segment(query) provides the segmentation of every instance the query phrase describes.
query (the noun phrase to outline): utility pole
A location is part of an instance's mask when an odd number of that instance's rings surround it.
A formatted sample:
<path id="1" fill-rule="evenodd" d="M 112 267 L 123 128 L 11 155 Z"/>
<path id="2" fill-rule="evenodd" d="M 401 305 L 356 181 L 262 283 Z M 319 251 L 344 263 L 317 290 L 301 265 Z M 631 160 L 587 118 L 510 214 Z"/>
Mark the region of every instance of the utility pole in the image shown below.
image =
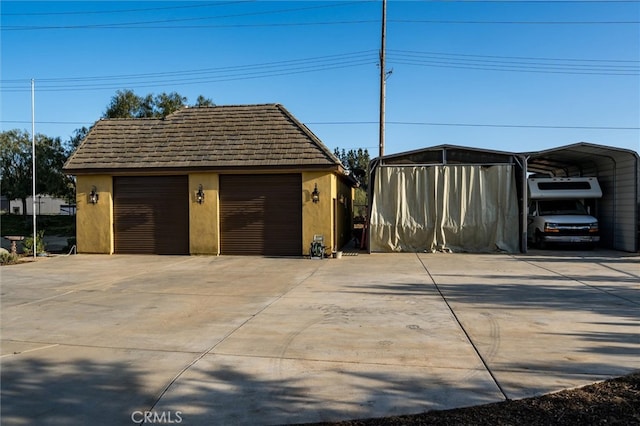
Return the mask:
<path id="1" fill-rule="evenodd" d="M 387 0 L 382 0 L 382 24 L 381 39 L 380 62 L 380 105 L 379 128 L 379 155 L 381 158 L 384 154 L 385 132 L 385 110 L 386 88 L 386 66 L 385 61 L 386 39 L 386 8 Z"/>

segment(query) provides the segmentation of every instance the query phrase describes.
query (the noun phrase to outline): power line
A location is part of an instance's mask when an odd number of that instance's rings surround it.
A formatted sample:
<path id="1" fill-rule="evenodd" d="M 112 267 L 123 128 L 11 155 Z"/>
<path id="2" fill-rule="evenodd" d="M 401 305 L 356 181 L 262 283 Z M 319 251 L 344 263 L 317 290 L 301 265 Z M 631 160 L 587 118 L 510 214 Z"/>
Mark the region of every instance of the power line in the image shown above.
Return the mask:
<path id="1" fill-rule="evenodd" d="M 160 77 L 190 75 L 224 72 L 230 71 L 245 70 L 265 68 L 276 68 L 291 65 L 297 66 L 298 65 L 320 64 L 324 62 L 333 62 L 337 60 L 349 60 L 369 58 L 377 51 L 373 50 L 358 51 L 296 59 L 285 60 L 254 64 L 206 68 L 191 70 L 173 71 L 149 73 L 85 77 L 73 77 L 40 79 L 39 82 L 74 82 L 91 80 L 132 79 L 147 79 L 150 77 Z"/>
<path id="2" fill-rule="evenodd" d="M 110 10 L 97 10 L 77 11 L 55 12 L 40 12 L 18 13 L 3 13 L 3 16 L 57 16 L 98 14 L 100 15 L 125 13 L 159 11 L 168 10 L 187 9 L 213 7 L 228 5 L 233 4 L 238 4 L 255 2 L 257 0 L 239 0 L 237 1 L 207 3 L 191 5 L 171 6 L 147 8 L 128 9 Z"/>
<path id="3" fill-rule="evenodd" d="M 634 25 L 640 24 L 640 21 L 497 21 L 463 20 L 389 20 L 389 22 L 411 24 L 450 24 L 463 25 L 467 24 L 480 25 L 486 24 L 495 25 L 625 25 L 629 24 Z"/>
<path id="4" fill-rule="evenodd" d="M 50 79 L 40 79 L 40 91 L 67 91 L 119 89 L 126 85 L 140 87 L 153 87 L 158 85 L 197 84 L 236 80 L 252 79 L 331 70 L 368 65 L 375 65 L 378 59 L 374 51 L 370 50 L 315 57 L 258 64 L 181 71 L 123 75 L 117 76 L 77 77 Z M 25 80 L 2 80 L 1 92 L 21 92 L 26 90 Z"/>
<path id="5" fill-rule="evenodd" d="M 115 24 L 72 25 L 62 26 L 3 26 L 0 31 L 24 31 L 47 30 L 110 29 L 202 29 L 251 28 L 284 27 L 322 26 L 339 25 L 379 24 L 378 20 L 353 20 L 349 21 L 334 21 L 286 23 L 240 24 L 183 25 L 150 25 L 143 23 Z M 391 23 L 412 24 L 470 25 L 639 25 L 640 21 L 474 21 L 452 20 L 387 20 Z M 182 20 L 202 20 L 210 18 L 189 18 Z"/>
<path id="6" fill-rule="evenodd" d="M 463 69 L 497 71 L 546 73 L 565 74 L 635 76 L 640 75 L 640 61 L 628 60 L 581 59 L 571 58 L 567 59 L 559 58 L 540 58 L 513 56 L 495 56 L 444 53 L 438 52 L 425 52 L 394 50 L 389 50 L 390 63 L 397 64 L 431 67 L 456 68 Z"/>
<path id="7" fill-rule="evenodd" d="M 9 31 L 36 30 L 67 29 L 138 29 L 181 28 L 199 28 L 236 27 L 243 26 L 234 24 L 226 25 L 211 25 L 191 26 L 187 25 L 175 26 L 155 26 L 152 24 L 157 24 L 224 19 L 242 17 L 268 15 L 295 12 L 342 7 L 357 4 L 362 4 L 362 1 L 354 1 L 350 2 L 342 2 L 330 4 L 275 10 L 250 12 L 236 14 L 199 17 L 180 18 L 132 22 L 97 24 L 67 25 L 33 26 L 19 26 L 3 25 L 0 30 Z M 296 25 L 289 23 L 284 24 L 254 24 L 257 26 L 267 26 Z M 250 27 L 254 25 L 245 25 Z"/>
<path id="8" fill-rule="evenodd" d="M 149 73 L 39 79 L 41 91 L 79 91 L 120 89 L 127 86 L 150 87 L 161 85 L 185 85 L 272 77 L 356 67 L 376 64 L 379 60 L 378 53 L 374 50 L 363 50 L 354 52 L 254 64 L 175 71 Z M 536 57 L 461 54 L 456 53 L 389 50 L 389 61 L 395 65 L 403 65 L 489 71 L 567 74 L 634 76 L 640 75 L 640 61 L 615 59 L 542 58 Z M 0 80 L 2 93 L 28 91 L 26 79 Z"/>
<path id="9" fill-rule="evenodd" d="M 507 4 L 510 3 L 539 4 L 569 4 L 574 3 L 578 4 L 599 3 L 640 3 L 640 0 L 423 0 L 428 3 L 503 3 Z"/>
<path id="10" fill-rule="evenodd" d="M 3 13 L 3 16 L 57 16 L 98 14 L 99 15 L 139 12 L 146 12 L 168 10 L 187 9 L 215 7 L 248 3 L 254 3 L 258 0 L 236 0 L 238 1 L 219 2 L 189 5 L 144 8 L 111 10 L 64 11 L 66 12 L 47 12 Z M 426 0 L 427 3 L 486 3 L 507 4 L 511 3 L 526 4 L 578 4 L 619 3 L 623 4 L 636 3 L 640 3 L 640 0 Z M 358 3 L 366 3 L 371 1 L 362 0 Z"/>
<path id="11" fill-rule="evenodd" d="M 609 130 L 632 131 L 639 131 L 640 127 L 595 126 L 570 126 L 548 125 L 507 124 L 460 123 L 417 122 L 390 121 L 386 121 L 387 124 L 399 125 L 422 126 L 438 126 L 461 127 L 482 127 L 505 128 L 554 129 L 566 129 L 589 130 Z M 311 125 L 377 125 L 379 121 L 335 121 L 331 122 L 311 122 L 305 123 Z"/>
<path id="12" fill-rule="evenodd" d="M 572 66 L 560 64 L 535 64 L 531 63 L 527 64 L 507 63 L 498 64 L 492 63 L 471 63 L 460 61 L 418 60 L 410 58 L 406 58 L 391 56 L 389 61 L 394 64 L 446 68 L 451 68 L 471 70 L 497 71 L 539 73 L 556 74 L 589 75 L 612 76 L 636 76 L 640 75 L 640 68 L 617 68 L 578 66 Z"/>
<path id="13" fill-rule="evenodd" d="M 188 70 L 134 74 L 39 79 L 41 91 L 79 91 L 120 89 L 125 86 L 150 87 L 161 85 L 184 85 L 272 77 L 371 65 L 375 64 L 379 61 L 378 53 L 373 49 L 338 54 L 253 64 Z M 460 54 L 456 53 L 389 50 L 389 60 L 392 64 L 401 65 L 493 71 L 622 76 L 636 76 L 640 74 L 640 61 L 615 59 L 540 58 L 534 57 Z M 0 80 L 2 93 L 27 91 L 27 79 Z"/>
<path id="14" fill-rule="evenodd" d="M 279 27 L 323 26 L 336 25 L 376 24 L 380 22 L 376 20 L 354 20 L 350 21 L 333 21 L 292 23 L 294 22 L 280 23 L 246 24 L 220 24 L 198 25 L 147 25 L 133 26 L 122 24 L 104 24 L 88 25 L 66 26 L 4 26 L 0 28 L 0 31 L 23 31 L 46 30 L 68 30 L 85 29 L 90 30 L 113 29 L 138 29 L 142 30 L 153 29 L 211 29 L 256 28 Z M 195 19 L 207 19 L 205 18 L 192 18 Z"/>
<path id="15" fill-rule="evenodd" d="M 627 62 L 640 63 L 640 60 L 614 59 L 610 59 L 576 58 L 563 58 L 537 57 L 515 56 L 485 55 L 455 53 L 441 52 L 425 51 L 423 52 L 419 51 L 397 50 L 388 50 L 391 52 L 395 52 L 424 55 L 432 55 L 455 56 L 466 57 L 489 58 L 514 59 L 531 60 L 556 61 L 570 61 L 593 62 Z"/>
<path id="16" fill-rule="evenodd" d="M 551 129 L 586 130 L 636 131 L 640 131 L 640 127 L 610 126 L 584 126 L 550 125 L 522 124 L 479 123 L 456 123 L 434 122 L 416 122 L 394 121 L 386 121 L 386 124 L 412 126 L 435 126 L 458 127 L 478 127 L 501 128 Z M 323 122 L 306 122 L 305 125 L 339 125 L 344 126 L 367 125 L 378 125 L 379 121 L 327 121 Z M 92 125 L 94 122 L 58 121 L 36 121 L 36 124 L 69 125 L 69 124 L 78 125 Z M 32 121 L 6 120 L 0 120 L 1 124 L 30 124 Z"/>
<path id="17" fill-rule="evenodd" d="M 67 121 L 36 121 L 36 124 L 62 125 L 91 125 L 95 122 L 89 122 Z M 0 120 L 0 123 L 5 124 L 22 124 L 31 123 L 31 121 L 11 120 Z"/>

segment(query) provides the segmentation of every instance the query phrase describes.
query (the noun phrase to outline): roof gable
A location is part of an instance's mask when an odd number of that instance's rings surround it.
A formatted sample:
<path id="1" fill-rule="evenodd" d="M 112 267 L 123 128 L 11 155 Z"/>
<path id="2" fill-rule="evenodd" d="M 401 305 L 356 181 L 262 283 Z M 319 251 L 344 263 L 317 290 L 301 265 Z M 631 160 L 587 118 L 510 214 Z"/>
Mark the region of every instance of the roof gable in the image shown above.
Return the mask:
<path id="1" fill-rule="evenodd" d="M 313 133 L 279 104 L 249 105 L 182 108 L 163 119 L 104 119 L 97 122 L 64 167 L 70 173 L 103 170 L 115 170 L 183 168 L 254 167 L 298 167 L 303 166 L 338 167 L 342 164 Z"/>

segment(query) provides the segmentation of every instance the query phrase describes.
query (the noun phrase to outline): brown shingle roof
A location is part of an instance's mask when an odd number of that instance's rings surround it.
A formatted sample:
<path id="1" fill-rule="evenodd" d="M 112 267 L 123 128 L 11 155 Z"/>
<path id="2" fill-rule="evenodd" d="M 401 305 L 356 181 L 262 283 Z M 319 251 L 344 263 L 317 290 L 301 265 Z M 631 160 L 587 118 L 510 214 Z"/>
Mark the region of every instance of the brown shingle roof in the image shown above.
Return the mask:
<path id="1" fill-rule="evenodd" d="M 65 166 L 65 170 L 71 173 L 110 170 L 239 167 L 263 167 L 340 166 L 340 162 L 314 134 L 297 120 L 280 104 L 225 106 L 184 108 L 162 119 L 104 119 L 97 122 Z"/>

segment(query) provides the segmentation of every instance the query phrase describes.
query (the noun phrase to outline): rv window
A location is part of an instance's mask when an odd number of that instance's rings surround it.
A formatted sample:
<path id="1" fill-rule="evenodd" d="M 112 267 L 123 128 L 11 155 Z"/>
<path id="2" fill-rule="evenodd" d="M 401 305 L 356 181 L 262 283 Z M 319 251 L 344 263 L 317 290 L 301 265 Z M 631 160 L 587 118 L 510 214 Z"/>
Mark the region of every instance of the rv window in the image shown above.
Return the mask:
<path id="1" fill-rule="evenodd" d="M 538 182 L 538 188 L 541 190 L 590 190 L 591 186 L 590 182 L 586 181 L 556 181 L 552 182 Z"/>
<path id="2" fill-rule="evenodd" d="M 588 215 L 587 211 L 582 203 L 577 200 L 550 200 L 546 201 L 539 201 L 540 216 L 551 215 Z"/>

